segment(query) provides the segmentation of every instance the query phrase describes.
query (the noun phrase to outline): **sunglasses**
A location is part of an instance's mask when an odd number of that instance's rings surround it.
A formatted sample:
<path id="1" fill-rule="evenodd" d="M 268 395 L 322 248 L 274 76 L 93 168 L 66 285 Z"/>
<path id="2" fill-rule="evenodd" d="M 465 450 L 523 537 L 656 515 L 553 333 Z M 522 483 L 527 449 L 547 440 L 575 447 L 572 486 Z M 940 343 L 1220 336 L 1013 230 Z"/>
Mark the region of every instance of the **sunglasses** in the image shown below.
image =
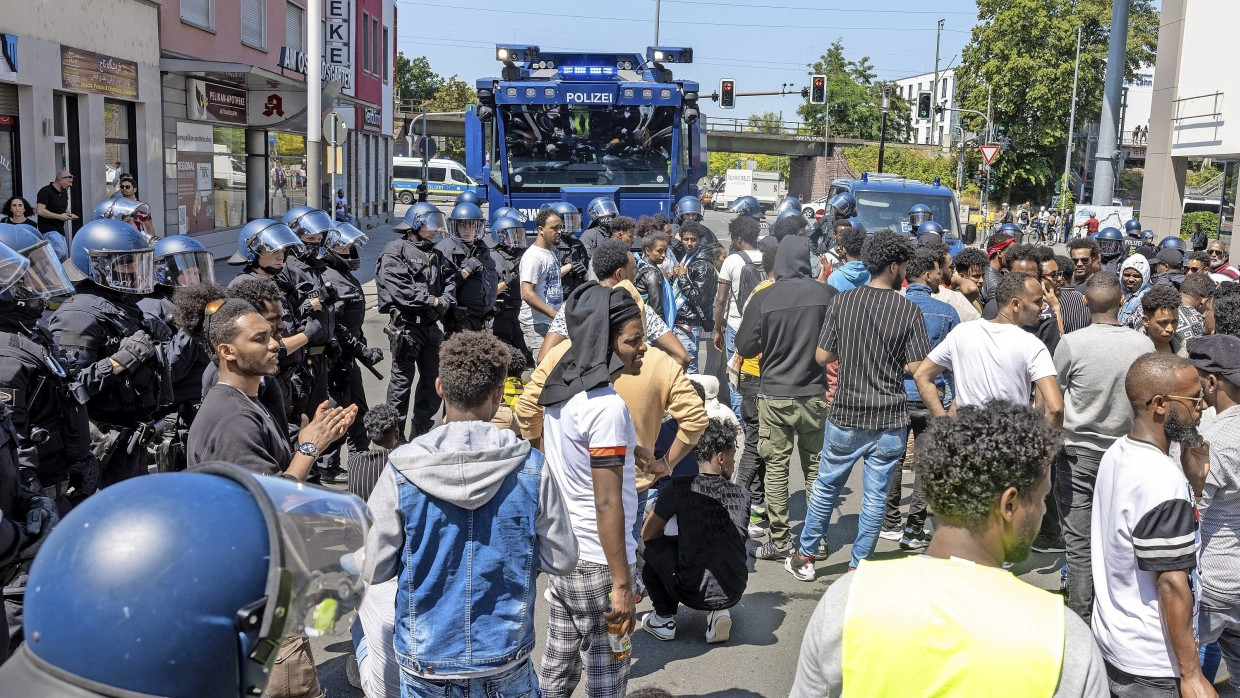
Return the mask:
<path id="1" fill-rule="evenodd" d="M 1224 256 L 1228 253 L 1224 250 L 1213 249 L 1215 250 L 1209 250 L 1208 253 L 1211 256 Z"/>
<path id="2" fill-rule="evenodd" d="M 1205 404 L 1205 400 L 1204 391 L 1200 391 L 1197 396 L 1181 396 L 1168 394 L 1163 396 L 1170 400 L 1182 400 L 1195 405 L 1199 408 Z M 1146 404 L 1147 406 L 1152 403 L 1153 397 Z"/>

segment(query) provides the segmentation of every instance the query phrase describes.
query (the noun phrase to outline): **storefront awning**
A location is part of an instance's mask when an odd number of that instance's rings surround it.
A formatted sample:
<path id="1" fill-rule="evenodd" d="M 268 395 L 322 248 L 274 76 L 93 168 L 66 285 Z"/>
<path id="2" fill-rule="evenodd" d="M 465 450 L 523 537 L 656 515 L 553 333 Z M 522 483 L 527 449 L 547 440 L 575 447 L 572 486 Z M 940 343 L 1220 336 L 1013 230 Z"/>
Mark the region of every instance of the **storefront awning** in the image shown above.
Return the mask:
<path id="1" fill-rule="evenodd" d="M 236 87 L 248 91 L 252 108 L 250 112 L 250 126 L 278 130 L 304 133 L 306 129 L 305 100 L 306 85 L 300 73 L 294 77 L 243 63 L 164 57 L 160 62 L 161 71 Z M 329 81 L 322 83 L 324 111 L 340 96 L 341 84 Z M 263 108 L 273 96 L 279 94 L 283 104 L 275 113 Z"/>

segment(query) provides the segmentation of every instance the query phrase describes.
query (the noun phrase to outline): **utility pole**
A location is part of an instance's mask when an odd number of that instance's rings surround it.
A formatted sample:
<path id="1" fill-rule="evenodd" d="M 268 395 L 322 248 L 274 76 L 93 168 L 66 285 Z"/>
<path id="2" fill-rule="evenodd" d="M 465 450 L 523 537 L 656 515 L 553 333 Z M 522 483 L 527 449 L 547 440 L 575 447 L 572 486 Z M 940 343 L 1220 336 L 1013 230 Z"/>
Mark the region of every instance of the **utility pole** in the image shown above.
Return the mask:
<path id="1" fill-rule="evenodd" d="M 958 145 L 958 163 L 955 189 L 958 194 L 961 191 L 963 184 L 964 152 L 965 146 L 965 133 L 963 125 L 954 127 L 960 131 L 960 137 Z"/>
<path id="2" fill-rule="evenodd" d="M 1094 206 L 1110 205 L 1113 199 L 1117 176 L 1118 156 L 1118 127 L 1122 85 L 1126 63 L 1126 44 L 1129 20 L 1129 0 L 1113 0 L 1113 8 L 1101 116 L 1099 125 L 1098 148 L 1095 157 L 1095 175 L 1092 202 Z"/>
<path id="3" fill-rule="evenodd" d="M 882 114 L 880 132 L 880 143 L 877 166 L 880 173 L 884 171 L 885 137 L 887 123 L 887 119 L 890 103 L 890 86 L 883 83 L 882 90 Z"/>
<path id="4" fill-rule="evenodd" d="M 306 141 L 307 167 L 307 204 L 318 208 L 317 204 L 321 203 L 322 163 L 322 91 L 321 87 L 322 71 L 322 21 L 323 15 L 322 0 L 306 0 L 306 13 L 307 29 L 306 33 L 307 55 L 306 88 L 307 92 Z"/>
<path id="5" fill-rule="evenodd" d="M 1070 185 L 1070 177 L 1073 148 L 1075 115 L 1080 59 L 1080 54 L 1082 38 L 1082 27 L 1078 26 L 1077 35 L 1076 60 L 1074 71 L 1074 78 L 1070 111 L 1068 138 L 1066 149 L 1065 165 L 1063 177 L 1063 185 L 1061 191 L 1061 202 L 1063 201 L 1062 197 L 1068 193 Z"/>
<path id="6" fill-rule="evenodd" d="M 654 33 L 654 45 L 659 46 L 660 22 L 660 18 L 661 0 L 655 0 L 655 10 Z"/>
<path id="7" fill-rule="evenodd" d="M 940 45 L 941 33 L 944 27 L 945 22 L 944 18 L 937 21 L 934 81 L 932 88 L 932 104 L 938 104 L 940 91 L 939 86 L 939 73 Z M 937 131 L 933 119 L 933 115 L 938 115 L 937 111 L 932 109 L 932 116 L 930 128 L 931 134 L 930 140 L 932 145 L 938 144 L 936 135 Z"/>

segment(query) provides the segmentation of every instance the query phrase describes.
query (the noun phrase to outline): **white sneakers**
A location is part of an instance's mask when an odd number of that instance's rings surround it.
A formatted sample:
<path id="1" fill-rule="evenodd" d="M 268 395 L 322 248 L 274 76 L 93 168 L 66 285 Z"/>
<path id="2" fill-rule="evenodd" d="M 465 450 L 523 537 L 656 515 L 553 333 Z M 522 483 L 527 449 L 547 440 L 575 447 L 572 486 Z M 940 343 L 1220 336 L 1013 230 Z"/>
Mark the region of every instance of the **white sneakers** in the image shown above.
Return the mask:
<path id="1" fill-rule="evenodd" d="M 708 612 L 705 637 L 707 643 L 713 644 L 725 642 L 729 639 L 732 623 L 729 609 Z M 676 626 L 673 618 L 665 618 L 652 611 L 642 616 L 641 627 L 659 640 L 666 641 L 674 640 L 676 632 Z"/>
<path id="2" fill-rule="evenodd" d="M 665 641 L 669 641 L 675 639 L 676 628 L 674 619 L 661 617 L 652 610 L 643 616 L 642 621 L 642 628 L 660 640 Z"/>

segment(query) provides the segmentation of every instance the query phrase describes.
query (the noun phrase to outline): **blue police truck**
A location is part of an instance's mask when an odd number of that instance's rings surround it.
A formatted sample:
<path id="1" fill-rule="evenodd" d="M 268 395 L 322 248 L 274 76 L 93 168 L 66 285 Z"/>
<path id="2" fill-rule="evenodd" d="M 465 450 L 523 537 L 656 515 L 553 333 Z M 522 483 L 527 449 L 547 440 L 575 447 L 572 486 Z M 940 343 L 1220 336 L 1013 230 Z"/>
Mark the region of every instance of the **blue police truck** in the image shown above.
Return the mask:
<path id="1" fill-rule="evenodd" d="M 504 66 L 500 77 L 477 80 L 478 105 L 466 114 L 466 170 L 484 191 L 491 212 L 507 205 L 522 210 L 531 222 L 542 205 L 566 200 L 584 213 L 589 200 L 599 196 L 612 196 L 622 215 L 636 217 L 661 213 L 670 215 L 675 201 L 682 196 L 697 193 L 697 182 L 705 175 L 707 164 L 704 130 L 697 105 L 698 83 L 673 78 L 671 68 L 692 61 L 692 49 L 671 47 L 648 47 L 644 58 L 634 53 L 544 52 L 535 46 L 498 45 L 495 56 Z"/>

